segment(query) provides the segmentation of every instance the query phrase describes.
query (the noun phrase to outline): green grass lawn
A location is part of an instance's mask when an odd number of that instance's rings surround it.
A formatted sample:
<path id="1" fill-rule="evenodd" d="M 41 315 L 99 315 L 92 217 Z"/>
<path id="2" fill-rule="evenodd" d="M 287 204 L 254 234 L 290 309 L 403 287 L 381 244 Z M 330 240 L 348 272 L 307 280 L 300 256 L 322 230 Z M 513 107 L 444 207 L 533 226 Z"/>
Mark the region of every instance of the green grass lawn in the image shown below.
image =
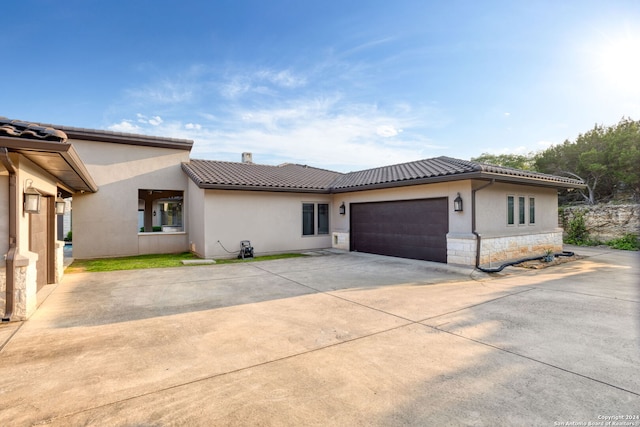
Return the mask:
<path id="1" fill-rule="evenodd" d="M 190 253 L 183 253 L 181 254 L 163 254 L 143 255 L 127 257 L 95 259 L 87 260 L 74 260 L 72 264 L 65 270 L 65 273 L 92 272 L 98 272 L 154 268 L 183 267 L 182 260 L 191 260 L 199 258 Z M 261 261 L 306 256 L 302 254 L 288 253 L 290 254 L 281 254 L 242 259 L 225 259 L 216 261 L 217 264 L 221 264 L 245 262 Z"/>

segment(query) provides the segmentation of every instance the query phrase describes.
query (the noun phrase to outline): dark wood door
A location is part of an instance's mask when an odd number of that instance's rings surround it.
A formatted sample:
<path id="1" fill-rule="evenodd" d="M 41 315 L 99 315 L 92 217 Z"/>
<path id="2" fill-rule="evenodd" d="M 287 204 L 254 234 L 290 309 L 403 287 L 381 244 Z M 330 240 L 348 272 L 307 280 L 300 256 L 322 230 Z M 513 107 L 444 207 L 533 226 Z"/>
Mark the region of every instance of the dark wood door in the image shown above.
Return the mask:
<path id="1" fill-rule="evenodd" d="M 40 213 L 36 214 L 30 214 L 30 231 L 29 250 L 38 254 L 38 259 L 36 264 L 37 272 L 37 289 L 38 291 L 48 283 L 52 283 L 50 270 L 52 266 L 51 259 L 54 249 L 51 244 L 52 243 L 53 229 L 50 216 L 53 212 L 50 205 L 50 197 L 42 197 L 41 204 Z"/>
<path id="2" fill-rule="evenodd" d="M 447 259 L 447 248 L 446 235 L 448 231 L 448 198 L 436 198 L 432 199 L 424 199 L 350 204 L 350 242 L 351 250 L 355 251 L 446 263 Z"/>

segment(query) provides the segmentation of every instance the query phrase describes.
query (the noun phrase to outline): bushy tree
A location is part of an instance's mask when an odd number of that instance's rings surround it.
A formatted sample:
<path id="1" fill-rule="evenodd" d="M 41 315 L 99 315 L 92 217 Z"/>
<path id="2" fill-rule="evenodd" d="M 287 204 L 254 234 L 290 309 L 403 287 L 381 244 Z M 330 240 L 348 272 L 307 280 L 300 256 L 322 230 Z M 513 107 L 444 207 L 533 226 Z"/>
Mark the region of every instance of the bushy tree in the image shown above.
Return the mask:
<path id="1" fill-rule="evenodd" d="M 599 201 L 607 201 L 626 194 L 637 200 L 640 195 L 640 121 L 623 118 L 618 124 L 608 127 L 597 125 L 591 130 L 578 136 L 574 142 L 566 140 L 563 144 L 551 147 L 537 154 L 534 161 L 534 169 L 542 172 L 573 177 L 582 179 L 587 184 L 587 192 L 579 192 L 582 199 L 588 203 L 593 204 Z"/>
<path id="2" fill-rule="evenodd" d="M 524 170 L 532 170 L 535 166 L 535 153 L 530 153 L 526 155 L 510 154 L 505 154 L 495 155 L 488 153 L 483 153 L 479 156 L 471 159 L 473 161 L 495 165 L 514 168 Z"/>

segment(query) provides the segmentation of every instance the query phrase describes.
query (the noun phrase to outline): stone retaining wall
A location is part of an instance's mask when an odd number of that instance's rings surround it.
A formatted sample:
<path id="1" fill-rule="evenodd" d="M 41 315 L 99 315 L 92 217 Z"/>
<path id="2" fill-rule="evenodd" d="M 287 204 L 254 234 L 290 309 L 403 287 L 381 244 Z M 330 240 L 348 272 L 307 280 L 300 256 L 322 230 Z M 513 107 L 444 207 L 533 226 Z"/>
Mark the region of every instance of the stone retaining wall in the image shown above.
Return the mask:
<path id="1" fill-rule="evenodd" d="M 622 237 L 626 234 L 640 234 L 640 205 L 636 204 L 632 205 L 623 205 L 602 204 L 590 206 L 586 205 L 561 208 L 559 220 L 566 232 L 569 228 L 569 223 L 574 217 L 576 212 L 584 212 L 585 224 L 591 238 L 606 242 L 610 240 Z"/>

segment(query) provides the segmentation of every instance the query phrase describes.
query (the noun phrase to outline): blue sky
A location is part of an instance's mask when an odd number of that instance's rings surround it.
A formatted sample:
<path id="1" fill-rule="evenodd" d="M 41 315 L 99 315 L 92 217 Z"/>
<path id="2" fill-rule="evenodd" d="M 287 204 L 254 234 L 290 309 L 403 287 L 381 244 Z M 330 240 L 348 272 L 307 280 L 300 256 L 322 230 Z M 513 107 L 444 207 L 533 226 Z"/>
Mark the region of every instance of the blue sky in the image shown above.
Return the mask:
<path id="1" fill-rule="evenodd" d="M 262 164 L 300 163 L 344 172 L 444 155 L 465 159 L 487 152 L 498 154 L 536 151 L 578 136 L 597 124 L 612 125 L 624 116 L 640 120 L 640 1 L 567 1 L 404 1 L 322 1 L 56 0 L 22 0 L 3 3 L 3 23 L 0 29 L 3 60 L 0 64 L 0 116 L 22 120 L 153 135 L 194 139 L 193 158 L 239 161 L 242 151 L 252 152 L 254 161 Z"/>

